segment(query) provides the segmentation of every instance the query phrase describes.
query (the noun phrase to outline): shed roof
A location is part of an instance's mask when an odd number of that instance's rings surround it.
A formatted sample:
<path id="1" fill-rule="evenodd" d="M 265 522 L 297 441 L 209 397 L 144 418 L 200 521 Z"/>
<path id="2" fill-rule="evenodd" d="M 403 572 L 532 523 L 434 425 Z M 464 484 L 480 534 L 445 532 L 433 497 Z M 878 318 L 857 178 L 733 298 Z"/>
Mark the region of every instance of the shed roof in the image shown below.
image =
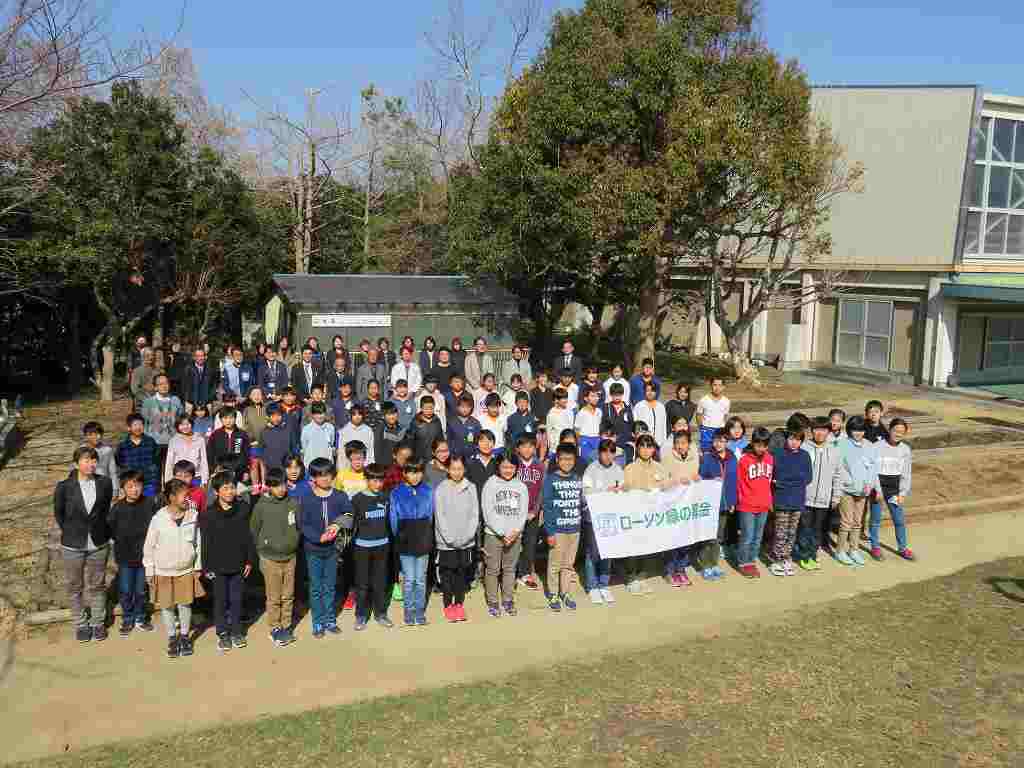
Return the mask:
<path id="1" fill-rule="evenodd" d="M 427 276 L 382 274 L 324 274 L 310 275 L 276 274 L 273 281 L 291 304 L 325 306 L 343 304 L 397 304 L 428 303 L 474 305 L 516 305 L 518 300 L 494 281 L 471 282 L 466 276 L 454 275 Z"/>
<path id="2" fill-rule="evenodd" d="M 965 274 L 957 277 L 953 282 L 942 285 L 942 295 L 949 297 L 989 301 L 1020 303 L 1024 302 L 1024 274 Z"/>

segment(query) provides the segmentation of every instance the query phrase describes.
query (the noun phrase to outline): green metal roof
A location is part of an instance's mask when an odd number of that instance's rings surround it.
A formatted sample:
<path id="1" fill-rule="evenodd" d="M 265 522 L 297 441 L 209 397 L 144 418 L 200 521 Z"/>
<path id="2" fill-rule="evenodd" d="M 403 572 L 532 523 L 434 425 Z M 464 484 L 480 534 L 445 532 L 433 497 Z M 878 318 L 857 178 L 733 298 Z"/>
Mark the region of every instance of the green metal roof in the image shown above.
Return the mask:
<path id="1" fill-rule="evenodd" d="M 943 285 L 942 290 L 943 296 L 956 298 L 998 302 L 1019 303 L 1024 303 L 1024 274 L 985 274 L 971 275 L 959 275 L 953 282 Z"/>

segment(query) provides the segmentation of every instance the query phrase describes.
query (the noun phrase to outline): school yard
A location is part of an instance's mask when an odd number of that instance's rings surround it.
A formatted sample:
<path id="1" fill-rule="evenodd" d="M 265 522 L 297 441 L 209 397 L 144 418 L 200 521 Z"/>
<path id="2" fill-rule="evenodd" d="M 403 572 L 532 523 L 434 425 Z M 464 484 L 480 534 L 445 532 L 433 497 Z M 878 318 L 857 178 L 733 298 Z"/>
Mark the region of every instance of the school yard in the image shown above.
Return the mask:
<path id="1" fill-rule="evenodd" d="M 797 408 L 813 416 L 834 405 L 857 411 L 868 397 L 881 397 L 891 413 L 908 417 L 915 454 L 914 489 L 908 508 L 912 544 L 920 559 L 911 565 L 891 556 L 854 573 L 828 561 L 819 573 L 748 583 L 732 572 L 725 582 L 672 591 L 651 572 L 652 596 L 630 597 L 617 587 L 618 605 L 600 608 L 582 600 L 576 615 L 550 616 L 539 593 L 521 595 L 519 618 L 488 619 L 478 591 L 468 600 L 469 624 L 446 625 L 432 604 L 432 627 L 353 633 L 346 613 L 341 638 L 316 642 L 300 627 L 300 642 L 286 649 L 273 649 L 260 623 L 251 628 L 249 648 L 219 658 L 210 631 L 200 638 L 194 658 L 167 661 L 161 632 L 78 647 L 64 623 L 29 628 L 23 619 L 50 607 L 32 580 L 46 554 L 50 488 L 64 474 L 82 421 L 99 415 L 112 438 L 120 429 L 126 404 L 107 409 L 87 401 L 30 410 L 21 451 L 0 473 L 0 566 L 8 607 L 0 613 L 0 627 L 17 638 L 4 649 L 11 661 L 2 686 L 4 761 L 44 758 L 50 765 L 312 765 L 334 760 L 353 765 L 636 765 L 873 766 L 1020 766 L 1024 757 L 1024 648 L 1020 641 L 1024 623 L 1024 495 L 1018 483 L 1024 463 L 1024 410 L 989 401 L 940 397 L 911 389 L 871 390 L 847 384 L 780 384 L 756 392 L 730 387 L 733 411 L 772 428 Z"/>

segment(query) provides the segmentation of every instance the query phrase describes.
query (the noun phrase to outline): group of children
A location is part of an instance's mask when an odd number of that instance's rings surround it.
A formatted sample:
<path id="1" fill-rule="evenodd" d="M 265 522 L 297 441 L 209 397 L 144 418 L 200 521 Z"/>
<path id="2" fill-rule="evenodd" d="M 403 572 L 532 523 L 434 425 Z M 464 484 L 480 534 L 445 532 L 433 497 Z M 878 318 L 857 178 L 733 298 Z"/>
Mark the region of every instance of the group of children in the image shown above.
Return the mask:
<path id="1" fill-rule="evenodd" d="M 467 392 L 456 374 L 442 393 L 432 381 L 413 396 L 399 379 L 389 400 L 382 403 L 371 385 L 369 402 L 355 403 L 346 378 L 330 404 L 315 389 L 305 405 L 286 387 L 278 400 L 264 405 L 258 389 L 241 409 L 229 401 L 217 413 L 207 440 L 193 416 L 180 416 L 165 460 L 160 504 L 155 503 L 157 453 L 144 461 L 147 434 L 141 416 L 128 416 L 129 433 L 115 450 L 104 444 L 100 425 L 89 423 L 70 478 L 57 487 L 55 514 L 64 534 L 84 512 L 90 536 L 62 542 L 73 571 L 113 540 L 122 607 L 121 635 L 153 628 L 145 612 L 146 597 L 163 615 L 171 658 L 192 654 L 191 605 L 211 591 L 220 652 L 246 646 L 242 614 L 245 581 L 258 569 L 264 581 L 270 639 L 279 647 L 295 642 L 295 593 L 305 580 L 314 639 L 338 634 L 336 597 L 341 591 L 355 614 L 355 631 L 364 631 L 371 621 L 390 629 L 389 605 L 401 601 L 405 626 L 424 626 L 429 591 L 439 589 L 446 621 L 466 621 L 465 595 L 480 576 L 490 616 L 516 615 L 516 588 L 543 589 L 551 612 L 574 611 L 577 558 L 582 557 L 583 586 L 594 604 L 613 604 L 611 560 L 601 559 L 586 501 L 591 494 L 663 490 L 709 478 L 723 481 L 717 538 L 663 554 L 665 580 L 676 588 L 691 584 L 686 568 L 694 568 L 708 581 L 721 579 L 723 553 L 748 579 L 760 576 L 756 563 L 771 519 L 766 556 L 774 576 L 816 570 L 821 549 L 851 568 L 864 565 L 859 535 L 868 526 L 871 557 L 882 560 L 879 532 L 883 502 L 894 520 L 899 554 L 910 561 L 903 510 L 911 479 L 911 457 L 902 418 L 882 426 L 882 404 L 869 402 L 863 418 L 838 411 L 812 420 L 797 412 L 774 434 L 760 426 L 752 431 L 734 414 L 720 378 L 709 379 L 710 392 L 694 405 L 684 384 L 667 403 L 660 402 L 661 385 L 648 359 L 632 382 L 624 379 L 619 365 L 603 383 L 590 366 L 579 383 L 564 369 L 554 389 L 540 372 L 532 389 L 513 385 L 511 398 L 488 389 L 488 374 L 481 379 L 483 394 Z M 94 618 L 103 608 L 89 578 L 68 579 L 81 642 L 107 637 Z M 625 558 L 620 565 L 629 594 L 649 593 L 638 558 Z M 546 580 L 538 577 L 535 566 L 540 545 L 547 546 Z M 112 485 L 109 495 L 73 491 L 96 483 Z M 92 617 L 91 627 L 83 609 L 86 591 Z M 691 441 L 691 422 L 699 426 L 699 440 Z"/>

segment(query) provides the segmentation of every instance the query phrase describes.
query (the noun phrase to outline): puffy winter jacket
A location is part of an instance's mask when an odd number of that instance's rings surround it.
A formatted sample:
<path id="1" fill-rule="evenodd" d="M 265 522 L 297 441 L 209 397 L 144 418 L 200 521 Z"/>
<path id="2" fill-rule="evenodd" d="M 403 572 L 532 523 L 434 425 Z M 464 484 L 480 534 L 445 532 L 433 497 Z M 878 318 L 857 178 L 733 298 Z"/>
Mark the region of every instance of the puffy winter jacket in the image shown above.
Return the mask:
<path id="1" fill-rule="evenodd" d="M 807 487 L 805 503 L 807 507 L 819 508 L 823 509 L 828 508 L 839 499 L 841 492 L 839 465 L 840 459 L 838 447 L 828 442 L 820 446 L 811 441 L 805 441 L 801 447 L 811 456 L 812 468 L 812 481 Z"/>
<path id="2" fill-rule="evenodd" d="M 434 538 L 433 525 L 433 491 L 429 485 L 422 483 L 414 487 L 403 482 L 390 493 L 389 520 L 396 545 L 399 554 L 414 555 L 428 555 L 433 547 Z"/>
<path id="3" fill-rule="evenodd" d="M 859 442 L 854 442 L 851 437 L 839 443 L 840 462 L 839 467 L 839 486 L 842 492 L 851 496 L 860 497 L 868 495 L 864 492 L 879 488 L 878 471 L 878 459 L 877 446 L 864 439 Z"/>
<path id="4" fill-rule="evenodd" d="M 169 507 L 163 507 L 154 516 L 149 527 L 143 549 L 143 562 L 147 578 L 155 576 L 180 576 L 202 569 L 201 554 L 201 534 L 196 510 L 190 507 L 180 521 L 176 521 L 172 518 Z"/>

